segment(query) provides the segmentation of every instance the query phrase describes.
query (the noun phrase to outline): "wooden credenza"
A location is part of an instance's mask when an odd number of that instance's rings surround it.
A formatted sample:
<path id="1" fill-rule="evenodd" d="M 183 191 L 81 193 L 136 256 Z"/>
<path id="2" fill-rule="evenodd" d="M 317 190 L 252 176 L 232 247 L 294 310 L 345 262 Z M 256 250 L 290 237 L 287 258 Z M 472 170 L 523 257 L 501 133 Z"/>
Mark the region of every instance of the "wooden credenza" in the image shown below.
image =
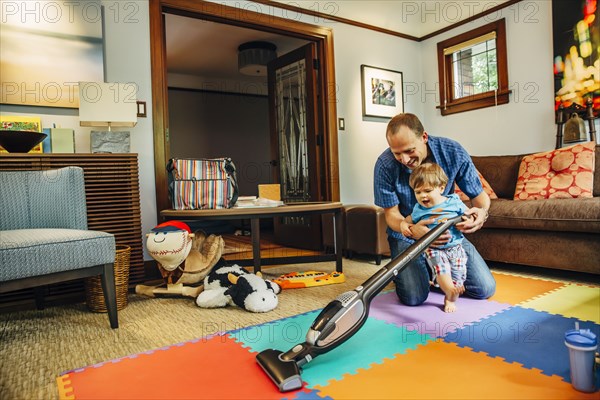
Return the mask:
<path id="1" fill-rule="evenodd" d="M 140 206 L 139 173 L 137 154 L 62 154 L 0 153 L 0 170 L 42 170 L 59 168 L 67 166 L 78 166 L 84 168 L 85 186 L 89 229 L 109 232 L 115 235 L 116 243 L 131 246 L 129 284 L 141 283 L 145 280 L 142 241 Z M 84 284 L 82 280 L 48 286 L 45 294 L 46 302 L 50 304 L 54 302 L 80 301 L 85 298 Z M 0 295 L 0 308 L 13 308 L 13 306 L 34 304 L 34 295 L 31 289 Z"/>

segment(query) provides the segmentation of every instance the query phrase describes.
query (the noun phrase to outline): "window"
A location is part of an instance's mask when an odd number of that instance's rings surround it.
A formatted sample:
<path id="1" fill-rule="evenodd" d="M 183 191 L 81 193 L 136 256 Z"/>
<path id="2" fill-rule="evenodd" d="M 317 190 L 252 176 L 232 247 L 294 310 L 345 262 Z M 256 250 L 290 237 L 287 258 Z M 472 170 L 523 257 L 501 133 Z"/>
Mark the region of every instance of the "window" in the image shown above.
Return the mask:
<path id="1" fill-rule="evenodd" d="M 497 21 L 438 43 L 438 64 L 440 84 L 440 109 L 442 115 L 446 115 L 508 103 L 509 98 L 506 48 L 505 19 Z"/>

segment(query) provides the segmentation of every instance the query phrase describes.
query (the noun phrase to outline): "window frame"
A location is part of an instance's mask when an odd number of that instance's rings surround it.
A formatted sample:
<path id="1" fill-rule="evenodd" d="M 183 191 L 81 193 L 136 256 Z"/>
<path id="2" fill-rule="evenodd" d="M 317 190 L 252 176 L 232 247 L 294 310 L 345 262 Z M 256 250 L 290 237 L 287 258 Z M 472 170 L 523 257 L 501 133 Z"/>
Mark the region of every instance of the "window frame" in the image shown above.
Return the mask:
<path id="1" fill-rule="evenodd" d="M 440 102 L 436 108 L 440 109 L 442 116 L 508 103 L 510 93 L 508 79 L 506 40 L 506 29 L 504 18 L 437 43 Z M 454 80 L 452 64 L 452 53 L 444 56 L 444 49 L 456 46 L 487 34 L 495 31 L 498 85 L 498 89 L 456 99 L 454 97 Z"/>

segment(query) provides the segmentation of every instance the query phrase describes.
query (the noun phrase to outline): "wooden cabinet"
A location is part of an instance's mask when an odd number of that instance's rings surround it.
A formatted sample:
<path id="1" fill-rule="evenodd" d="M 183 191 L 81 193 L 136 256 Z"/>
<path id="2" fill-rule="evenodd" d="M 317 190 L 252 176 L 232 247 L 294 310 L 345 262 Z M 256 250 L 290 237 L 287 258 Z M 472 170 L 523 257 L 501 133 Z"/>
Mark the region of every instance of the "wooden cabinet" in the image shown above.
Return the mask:
<path id="1" fill-rule="evenodd" d="M 1 153 L 0 158 L 0 170 L 38 170 L 53 169 L 68 166 L 78 166 L 84 169 L 86 195 L 89 229 L 109 232 L 115 235 L 116 243 L 131 246 L 130 271 L 130 284 L 140 283 L 145 279 L 144 269 L 141 224 L 140 205 L 139 174 L 137 154 L 47 154 Z M 53 300 L 64 301 L 83 300 L 85 296 L 83 280 L 48 286 L 45 294 L 47 303 L 52 304 Z M 22 304 L 33 304 L 34 295 L 31 289 L 0 295 L 0 308 Z M 1 266 L 6 269 L 11 266 Z"/>

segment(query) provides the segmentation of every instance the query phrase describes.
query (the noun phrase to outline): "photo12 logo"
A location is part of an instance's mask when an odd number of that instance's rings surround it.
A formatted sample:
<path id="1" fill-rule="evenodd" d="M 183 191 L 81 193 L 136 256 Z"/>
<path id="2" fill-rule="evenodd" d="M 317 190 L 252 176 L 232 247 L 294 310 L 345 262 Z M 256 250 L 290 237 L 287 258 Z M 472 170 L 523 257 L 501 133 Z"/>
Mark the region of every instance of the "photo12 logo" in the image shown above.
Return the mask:
<path id="1" fill-rule="evenodd" d="M 425 23 L 446 23 L 453 24 L 477 16 L 485 16 L 485 21 L 496 21 L 502 18 L 507 18 L 516 23 L 535 23 L 540 22 L 536 17 L 539 12 L 539 4 L 531 1 L 526 1 L 510 5 L 506 7 L 501 2 L 479 1 L 422 1 L 418 2 L 402 1 L 400 7 L 400 12 L 402 23 L 416 22 Z"/>
<path id="2" fill-rule="evenodd" d="M 100 1 L 47 1 L 40 0 L 36 1 L 2 1 L 0 5 L 2 23 L 17 22 L 22 24 L 35 23 L 56 23 L 63 22 L 74 23 L 81 18 L 88 23 L 93 23 L 100 22 L 102 18 L 102 13 Z"/>
<path id="3" fill-rule="evenodd" d="M 76 23 L 80 21 L 93 24 L 102 22 L 103 15 L 110 21 L 117 23 L 134 23 L 139 22 L 137 16 L 141 10 L 137 1 L 116 1 L 103 3 L 99 0 L 71 1 L 53 1 L 47 0 L 25 1 L 3 1 L 0 4 L 1 23 L 37 24 Z"/>

